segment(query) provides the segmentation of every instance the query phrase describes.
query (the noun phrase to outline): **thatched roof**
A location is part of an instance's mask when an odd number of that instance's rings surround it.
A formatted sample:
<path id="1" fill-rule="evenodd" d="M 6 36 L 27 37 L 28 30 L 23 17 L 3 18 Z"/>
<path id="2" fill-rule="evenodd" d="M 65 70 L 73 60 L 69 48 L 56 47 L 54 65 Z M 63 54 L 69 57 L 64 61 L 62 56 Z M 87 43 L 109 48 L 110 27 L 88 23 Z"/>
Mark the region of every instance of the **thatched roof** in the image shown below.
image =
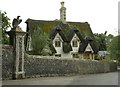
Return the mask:
<path id="1" fill-rule="evenodd" d="M 70 42 L 72 38 L 74 35 L 75 33 L 78 36 L 81 41 L 80 48 L 79 47 L 79 52 L 84 52 L 86 47 L 89 42 L 94 51 L 94 53 L 97 53 L 98 49 L 97 51 L 97 48 L 94 36 L 91 29 L 89 24 L 87 22 L 81 23 L 83 22 L 68 22 L 65 24 L 64 24 L 60 21 L 59 20 L 53 21 L 38 20 L 28 19 L 26 22 L 27 26 L 27 30 L 26 30 L 28 33 L 26 37 L 26 44 L 27 42 L 27 38 L 29 34 L 33 32 L 36 27 L 38 27 L 48 34 L 49 34 L 50 38 L 53 39 L 54 39 L 55 36 L 58 32 L 62 38 L 64 42 L 63 47 L 67 47 L 68 47 L 68 50 L 66 51 L 64 51 L 64 48 L 63 49 L 64 52 L 68 52 L 72 50 L 72 48 L 70 44 Z"/>

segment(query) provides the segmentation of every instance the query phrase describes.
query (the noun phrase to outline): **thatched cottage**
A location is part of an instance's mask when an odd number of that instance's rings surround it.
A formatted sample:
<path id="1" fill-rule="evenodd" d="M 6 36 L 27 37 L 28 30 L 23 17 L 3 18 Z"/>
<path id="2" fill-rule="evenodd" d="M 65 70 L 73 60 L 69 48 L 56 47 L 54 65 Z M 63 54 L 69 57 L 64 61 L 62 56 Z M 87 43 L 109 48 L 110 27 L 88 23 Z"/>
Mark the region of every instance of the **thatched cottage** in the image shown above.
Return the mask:
<path id="1" fill-rule="evenodd" d="M 88 22 L 72 22 L 66 21 L 66 8 L 64 6 L 64 2 L 61 2 L 60 15 L 60 20 L 46 21 L 48 20 L 39 20 L 27 19 L 26 21 L 27 27 L 26 32 L 28 32 L 26 36 L 26 50 L 30 51 L 31 49 L 32 51 L 31 42 L 32 38 L 31 40 L 32 31 L 34 30 L 35 26 L 38 26 L 45 32 L 47 33 L 52 41 L 52 46 L 53 56 L 64 58 L 73 58 L 90 59 L 94 59 L 94 56 L 98 51 L 96 44 L 96 42 L 92 31 Z M 33 24 L 34 26 L 32 26 Z"/>

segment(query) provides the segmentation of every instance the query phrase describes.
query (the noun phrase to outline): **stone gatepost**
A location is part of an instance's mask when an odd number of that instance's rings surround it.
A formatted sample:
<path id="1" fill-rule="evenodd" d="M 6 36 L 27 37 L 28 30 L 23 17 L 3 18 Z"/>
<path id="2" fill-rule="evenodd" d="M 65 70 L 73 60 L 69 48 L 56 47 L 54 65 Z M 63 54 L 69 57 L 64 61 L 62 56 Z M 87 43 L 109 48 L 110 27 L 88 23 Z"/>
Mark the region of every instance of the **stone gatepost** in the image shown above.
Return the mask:
<path id="1" fill-rule="evenodd" d="M 12 28 L 10 32 L 9 30 L 10 40 L 10 44 L 13 45 L 14 51 L 14 62 L 13 75 L 13 79 L 17 79 L 24 78 L 25 77 L 24 66 L 24 40 L 25 32 L 23 31 L 22 30 L 18 25 L 16 28 Z"/>

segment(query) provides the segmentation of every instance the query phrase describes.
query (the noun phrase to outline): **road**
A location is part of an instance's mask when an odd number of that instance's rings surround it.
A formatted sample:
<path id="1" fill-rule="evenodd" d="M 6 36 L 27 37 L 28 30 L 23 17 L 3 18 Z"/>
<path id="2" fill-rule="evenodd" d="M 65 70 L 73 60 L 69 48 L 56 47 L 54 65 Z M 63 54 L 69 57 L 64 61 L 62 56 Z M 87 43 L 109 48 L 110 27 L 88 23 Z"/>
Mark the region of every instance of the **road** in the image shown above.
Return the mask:
<path id="1" fill-rule="evenodd" d="M 33 78 L 18 80 L 7 80 L 2 82 L 4 86 L 5 85 L 118 85 L 118 72 L 114 72 L 110 73 L 106 73 L 96 74 L 82 75 L 72 76 L 68 76 L 64 77 L 66 76 L 54 77 L 47 77 Z"/>

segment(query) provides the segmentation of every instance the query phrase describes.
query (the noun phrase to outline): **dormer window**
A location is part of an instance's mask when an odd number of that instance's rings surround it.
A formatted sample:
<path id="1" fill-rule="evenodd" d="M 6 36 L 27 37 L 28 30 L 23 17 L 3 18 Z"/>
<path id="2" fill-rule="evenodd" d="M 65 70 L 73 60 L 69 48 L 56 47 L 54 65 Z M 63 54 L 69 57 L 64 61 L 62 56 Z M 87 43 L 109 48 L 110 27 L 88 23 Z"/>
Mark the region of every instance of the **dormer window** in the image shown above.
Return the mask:
<path id="1" fill-rule="evenodd" d="M 55 47 L 61 47 L 61 41 L 59 37 L 57 37 L 55 41 Z"/>
<path id="2" fill-rule="evenodd" d="M 62 45 L 62 39 L 60 35 L 58 34 L 60 33 L 57 33 L 54 40 L 54 46 L 57 47 L 61 47 Z"/>
<path id="3" fill-rule="evenodd" d="M 78 43 L 77 40 L 73 40 L 72 43 L 73 48 L 74 47 L 78 47 Z"/>
<path id="4" fill-rule="evenodd" d="M 60 40 L 56 40 L 55 43 L 55 47 L 61 47 L 61 43 Z"/>

